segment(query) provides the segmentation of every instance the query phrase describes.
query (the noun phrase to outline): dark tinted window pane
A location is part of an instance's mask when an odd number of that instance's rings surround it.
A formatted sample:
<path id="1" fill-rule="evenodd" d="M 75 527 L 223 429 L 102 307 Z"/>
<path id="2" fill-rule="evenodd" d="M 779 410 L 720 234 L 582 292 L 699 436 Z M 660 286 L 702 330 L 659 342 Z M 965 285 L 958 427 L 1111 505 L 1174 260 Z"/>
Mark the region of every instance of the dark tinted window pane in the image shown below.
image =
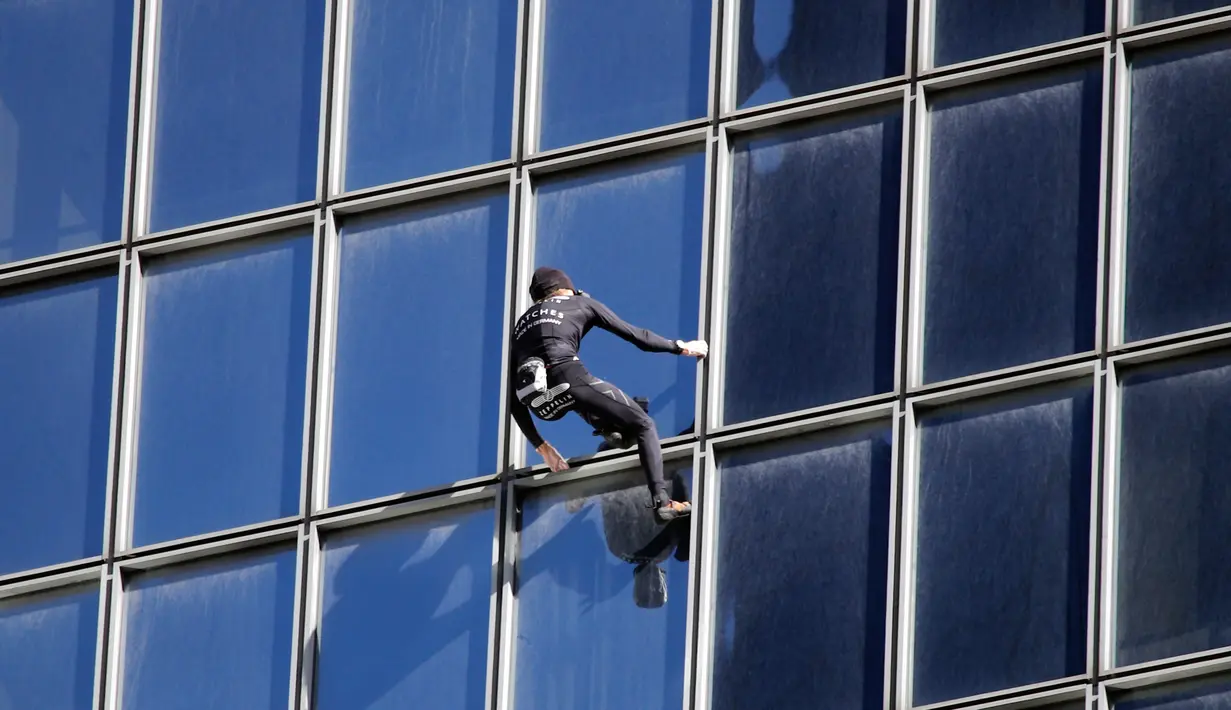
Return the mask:
<path id="1" fill-rule="evenodd" d="M 27 708 L 42 710 L 79 710 L 92 707 L 99 601 L 97 588 L 77 588 L 67 591 L 0 601 L 0 708 L 19 710 Z"/>
<path id="2" fill-rule="evenodd" d="M 1084 671 L 1086 655 L 1093 394 L 1087 385 L 1036 391 L 960 406 L 925 417 L 921 426 L 915 631 L 914 703 L 926 704 L 1060 678 Z"/>
<path id="3" fill-rule="evenodd" d="M 883 704 L 891 452 L 891 431 L 880 427 L 764 446 L 732 455 L 722 462 L 715 634 L 714 707 L 718 710 L 761 708 L 845 707 L 879 710 Z"/>
<path id="4" fill-rule="evenodd" d="M 895 105 L 893 111 L 833 122 L 737 142 L 734 163 L 733 219 L 728 298 L 724 420 L 731 423 L 888 391 L 893 389 L 897 298 L 902 128 L 901 108 Z"/>
<path id="5" fill-rule="evenodd" d="M 690 153 L 648 162 L 634 163 L 557 180 L 540 186 L 537 191 L 536 265 L 553 265 L 566 271 L 577 286 L 608 306 L 623 320 L 674 340 L 697 338 L 701 262 L 702 217 L 705 167 L 703 154 Z M 696 363 L 692 358 L 646 353 L 606 332 L 595 328 L 584 340 L 580 355 L 592 374 L 621 388 L 630 397 L 646 397 L 661 438 L 691 431 L 694 423 Z M 601 442 L 579 416 L 567 416 L 558 423 L 539 423 L 540 432 L 567 456 L 594 452 Z"/>
<path id="6" fill-rule="evenodd" d="M 500 369 L 505 277 L 508 196 L 506 192 L 349 221 L 343 228 L 335 385 L 330 502 L 337 504 L 450 482 L 495 471 L 500 410 Z"/>
<path id="7" fill-rule="evenodd" d="M 0 574 L 101 554 L 109 444 L 118 282 L 114 272 L 78 280 L 41 285 L 0 294 L 0 435 Z"/>
<path id="8" fill-rule="evenodd" d="M 539 148 L 545 150 L 697 118 L 707 114 L 711 11 L 711 0 L 545 0 L 544 48 Z"/>
<path id="9" fill-rule="evenodd" d="M 1228 3 L 1224 0 L 1135 0 L 1133 15 L 1134 22 L 1141 23 L 1171 18 L 1186 14 L 1210 10 L 1226 6 Z"/>
<path id="10" fill-rule="evenodd" d="M 164 0 L 160 6 L 161 17 L 150 231 L 158 231 L 313 199 L 316 189 L 324 4 L 319 0 L 214 0 L 204 3 L 193 0 Z"/>
<path id="11" fill-rule="evenodd" d="M 485 703 L 492 554 L 495 519 L 492 509 L 447 514 L 338 535 L 327 541 L 324 568 L 325 580 L 316 706 L 322 710 L 344 710 L 410 707 L 483 710 Z"/>
<path id="12" fill-rule="evenodd" d="M 1224 129 L 1231 119 L 1231 40 L 1225 36 L 1210 42 L 1146 52 L 1134 56 L 1132 74 L 1132 114 L 1129 130 L 1130 141 L 1125 326 L 1125 340 L 1141 339 L 1231 321 L 1231 240 L 1227 239 L 1227 224 L 1231 222 L 1231 162 L 1226 161 L 1231 142 Z"/>
<path id="13" fill-rule="evenodd" d="M 296 557 L 294 549 L 255 557 L 209 561 L 137 577 L 128 583 L 122 702 L 122 710 L 215 710 L 219 708 L 244 708 L 252 710 L 285 710 L 290 680 Z"/>
<path id="14" fill-rule="evenodd" d="M 1224 353 L 1144 369 L 1124 377 L 1122 400 L 1118 542 L 1117 663 L 1124 665 L 1231 645 L 1231 560 L 1226 541 L 1231 538 L 1231 478 L 1226 465 L 1231 453 L 1231 355 Z"/>
<path id="15" fill-rule="evenodd" d="M 516 648 L 516 706 L 525 710 L 581 710 L 605 708 L 637 708 L 647 710 L 676 710 L 682 705 L 690 533 L 687 517 L 661 526 L 647 506 L 649 497 L 639 471 L 611 481 L 533 496 L 525 501 L 522 512 L 517 591 L 519 597 Z M 667 478 L 675 500 L 689 500 L 690 472 L 667 470 Z"/>
<path id="16" fill-rule="evenodd" d="M 823 2 L 803 0 L 743 0 L 740 4 L 739 63 L 737 82 L 737 108 L 759 105 L 894 76 L 903 73 L 905 57 L 906 3 L 901 0 L 846 0 Z"/>
<path id="17" fill-rule="evenodd" d="M 1105 23 L 1104 0 L 1000 0 L 994 3 L 983 0 L 938 0 L 936 8 L 934 64 L 939 66 L 1053 43 L 1103 31 Z"/>
<path id="18" fill-rule="evenodd" d="M 312 257 L 312 237 L 295 236 L 170 257 L 155 262 L 146 268 L 145 333 L 133 544 L 139 545 L 292 515 L 298 510 Z"/>
<path id="19" fill-rule="evenodd" d="M 924 380 L 933 382 L 1090 350 L 1094 345 L 1101 138 L 1102 86 L 1101 64 L 985 88 L 963 90 L 939 98 L 933 103 L 924 341 Z"/>
<path id="20" fill-rule="evenodd" d="M 57 1 L 18 0 L 0 3 L 0 138 L 0 262 L 19 260 L 120 239 L 123 199 L 133 14 L 132 0 L 89 0 Z"/>
<path id="21" fill-rule="evenodd" d="M 1115 702 L 1115 710 L 1225 710 L 1231 707 L 1231 683 L 1225 676 L 1212 679 L 1199 679 L 1136 692 Z"/>
<path id="22" fill-rule="evenodd" d="M 398 0 L 358 0 L 354 5 L 347 132 L 346 186 L 350 190 L 508 158 L 510 150 L 518 0 L 449 0 L 442 2 L 406 2 Z"/>

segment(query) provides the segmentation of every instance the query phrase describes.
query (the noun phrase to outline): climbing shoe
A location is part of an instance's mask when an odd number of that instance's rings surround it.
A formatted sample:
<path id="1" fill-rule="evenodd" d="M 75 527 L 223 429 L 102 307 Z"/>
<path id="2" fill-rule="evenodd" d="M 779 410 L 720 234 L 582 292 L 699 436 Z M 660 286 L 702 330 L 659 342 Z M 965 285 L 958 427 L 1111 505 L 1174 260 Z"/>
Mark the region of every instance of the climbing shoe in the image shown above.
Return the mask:
<path id="1" fill-rule="evenodd" d="M 659 521 L 665 523 L 690 514 L 692 509 L 691 503 L 670 500 L 660 502 L 655 509 L 655 515 Z"/>

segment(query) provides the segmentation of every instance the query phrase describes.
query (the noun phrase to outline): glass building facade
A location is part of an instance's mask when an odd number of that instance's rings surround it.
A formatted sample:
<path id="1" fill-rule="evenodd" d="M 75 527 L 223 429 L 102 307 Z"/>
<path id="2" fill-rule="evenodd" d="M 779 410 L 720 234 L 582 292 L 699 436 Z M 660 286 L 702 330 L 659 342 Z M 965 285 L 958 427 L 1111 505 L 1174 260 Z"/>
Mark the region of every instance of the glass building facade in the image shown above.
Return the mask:
<path id="1" fill-rule="evenodd" d="M 0 3 L 0 710 L 604 710 L 750 710 L 759 708 L 1192 710 L 1231 707 L 1231 79 L 1231 1 L 1197 0 L 12 0 Z M 634 451 L 607 451 L 579 419 L 542 427 L 574 468 L 548 475 L 507 414 L 507 339 L 534 266 L 556 264 L 627 320 L 673 338 L 710 340 L 706 361 L 647 354 L 597 331 L 582 351 L 591 371 L 650 401 L 675 496 L 693 501 L 695 515 L 663 526 L 653 520 Z"/>

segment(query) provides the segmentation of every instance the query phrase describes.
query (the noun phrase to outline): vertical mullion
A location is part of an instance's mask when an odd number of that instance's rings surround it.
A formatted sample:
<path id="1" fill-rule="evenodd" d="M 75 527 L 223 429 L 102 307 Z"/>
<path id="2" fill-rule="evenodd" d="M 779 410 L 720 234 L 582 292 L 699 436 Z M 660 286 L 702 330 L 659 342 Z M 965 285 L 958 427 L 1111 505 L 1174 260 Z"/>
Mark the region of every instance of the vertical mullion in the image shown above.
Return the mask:
<path id="1" fill-rule="evenodd" d="M 730 134 L 725 126 L 720 126 L 711 150 L 717 154 L 713 160 L 713 199 L 707 202 L 707 209 L 713 209 L 709 256 L 712 282 L 708 291 L 710 295 L 710 352 L 705 367 L 709 386 L 701 392 L 708 392 L 708 398 L 697 420 L 702 423 L 701 436 L 723 424 L 725 378 L 725 345 L 727 337 L 727 316 L 730 275 L 729 263 L 732 225 L 733 157 Z"/>
<path id="2" fill-rule="evenodd" d="M 91 706 L 92 710 L 103 710 L 106 694 L 107 655 L 109 648 L 107 641 L 110 617 L 111 581 L 108 564 L 103 564 L 99 570 L 98 588 L 99 596 L 99 610 L 95 641 L 95 657 Z"/>
<path id="3" fill-rule="evenodd" d="M 318 323 L 317 380 L 315 439 L 312 475 L 306 494 L 308 502 L 304 514 L 311 516 L 327 507 L 331 468 L 331 454 L 334 386 L 336 366 L 337 317 L 340 295 L 340 237 L 336 213 L 331 209 L 326 209 L 321 227 L 323 259 L 321 271 L 320 299 Z"/>
<path id="4" fill-rule="evenodd" d="M 333 78 L 328 114 L 331 118 L 326 131 L 329 143 L 328 154 L 329 161 L 325 172 L 327 186 L 323 196 L 327 200 L 345 191 L 345 158 L 347 129 L 349 114 L 351 47 L 353 24 L 353 4 L 359 0 L 334 0 L 334 26 L 332 52 L 332 72 L 327 71 Z"/>
<path id="5" fill-rule="evenodd" d="M 145 294 L 144 259 L 141 253 L 133 252 L 129 267 L 129 296 L 127 306 L 127 350 L 120 455 L 116 484 L 115 505 L 111 555 L 131 547 L 134 512 L 138 451 L 143 362 L 144 318 Z"/>
<path id="6" fill-rule="evenodd" d="M 533 0 L 509 0 L 518 2 L 518 9 L 514 64 L 513 107 L 511 133 L 510 155 L 515 165 L 520 165 L 527 150 L 523 128 L 528 118 L 528 87 L 531 82 L 527 70 L 530 59 L 530 52 L 536 49 L 530 34 L 532 7 Z"/>
<path id="7" fill-rule="evenodd" d="M 511 710 L 513 706 L 513 694 L 515 683 L 515 641 L 517 621 L 517 609 L 516 576 L 519 532 L 518 528 L 519 508 L 518 491 L 512 479 L 506 478 L 502 483 L 500 501 L 502 514 L 499 518 L 503 535 L 500 557 L 501 572 L 499 594 L 500 599 L 499 646 L 496 650 L 495 692 L 491 709 L 496 710 Z"/>
<path id="8" fill-rule="evenodd" d="M 315 195 L 318 201 L 323 201 L 329 197 L 329 175 L 331 163 L 331 136 L 332 112 L 331 99 L 333 82 L 331 81 L 335 50 L 334 30 L 337 5 L 340 0 L 310 0 L 325 3 L 324 27 L 322 41 L 322 65 L 320 69 L 320 90 L 318 114 L 318 135 L 316 185 Z"/>
<path id="9" fill-rule="evenodd" d="M 125 158 L 123 198 L 120 239 L 125 243 L 130 243 L 133 237 L 135 194 L 136 182 L 134 178 L 138 162 L 140 129 L 143 124 L 140 119 L 142 107 L 143 68 L 144 62 L 148 58 L 144 53 L 144 20 L 146 0 L 134 0 L 130 52 L 130 63 Z"/>
<path id="10" fill-rule="evenodd" d="M 512 325 L 518 314 L 514 309 L 517 303 L 518 243 L 520 224 L 522 182 L 517 171 L 511 171 L 508 184 L 509 194 L 506 235 L 506 262 L 504 272 L 504 292 L 501 346 L 501 354 L 499 419 L 497 432 L 496 471 L 503 472 L 510 468 L 513 455 L 510 444 L 513 438 L 511 423 L 511 414 L 508 410 L 510 399 L 506 393 L 510 392 L 513 383 L 509 382 Z"/>
<path id="11" fill-rule="evenodd" d="M 324 542 L 318 527 L 310 522 L 302 531 L 301 555 L 305 556 L 301 578 L 301 615 L 298 626 L 300 634 L 295 646 L 299 649 L 298 664 L 298 676 L 292 680 L 297 710 L 309 710 L 315 707 L 315 693 L 320 644 L 321 602 L 323 595 L 323 576 Z"/>
<path id="12" fill-rule="evenodd" d="M 695 644 L 693 659 L 693 710 L 708 710 L 712 705 L 714 624 L 717 577 L 717 557 L 721 488 L 715 448 L 710 441 L 695 455 L 701 462 L 699 467 L 694 468 L 694 488 L 700 488 L 701 496 L 697 499 L 705 506 L 696 506 L 694 517 L 701 513 L 701 522 L 693 522 L 692 560 L 696 568 L 690 576 L 690 602 L 695 598 L 690 609 L 696 631 L 691 636 Z"/>
<path id="13" fill-rule="evenodd" d="M 130 240 L 134 240 L 148 233 L 151 202 L 154 143 L 156 132 L 156 100 L 159 89 L 158 80 L 160 59 L 159 54 L 161 28 L 160 21 L 162 0 L 144 0 L 144 22 L 142 36 L 143 43 L 140 90 L 140 106 L 137 117 L 136 164 L 132 172 L 134 180 L 131 217 L 128 232 Z"/>
<path id="14" fill-rule="evenodd" d="M 899 538 L 900 544 L 898 592 L 899 596 L 898 615 L 897 683 L 896 696 L 897 707 L 903 710 L 913 707 L 914 623 L 916 566 L 917 562 L 916 547 L 919 477 L 920 445 L 916 407 L 913 402 L 907 402 L 902 417 L 905 430 L 902 437 L 901 500 Z"/>
<path id="15" fill-rule="evenodd" d="M 1114 62 L 1113 80 L 1114 84 L 1113 117 L 1110 129 L 1114 138 L 1111 142 L 1111 191 L 1109 211 L 1109 253 L 1107 269 L 1107 330 L 1105 351 L 1125 343 L 1124 329 L 1126 313 L 1127 211 L 1129 170 L 1129 133 L 1131 106 L 1131 76 L 1126 49 L 1122 41 L 1118 41 L 1113 58 Z"/>
<path id="16" fill-rule="evenodd" d="M 1101 586 L 1099 663 L 1100 675 L 1114 667 L 1115 647 L 1116 593 L 1118 586 L 1117 572 L 1118 566 L 1118 519 L 1119 459 L 1118 455 L 1121 403 L 1121 390 L 1119 364 L 1113 361 L 1109 364 L 1104 376 L 1103 452 L 1103 488 L 1102 513 Z"/>
<path id="17" fill-rule="evenodd" d="M 543 49 L 544 45 L 546 0 L 525 0 L 529 8 L 529 16 L 526 24 L 524 76 L 523 123 L 522 148 L 517 158 L 519 162 L 538 151 L 538 139 L 541 121 L 541 100 L 543 77 Z"/>
<path id="18" fill-rule="evenodd" d="M 905 427 L 907 418 L 903 403 L 899 400 L 894 405 L 891 432 L 892 437 L 890 463 L 889 533 L 887 555 L 887 579 L 884 646 L 883 693 L 882 710 L 890 710 L 895 707 L 895 694 L 898 690 L 899 644 L 902 634 L 900 611 L 904 603 L 902 592 L 903 567 L 901 563 L 903 552 L 898 543 L 902 536 L 906 462 Z M 898 707 L 907 708 L 909 703 Z"/>
<path id="19" fill-rule="evenodd" d="M 314 446 L 319 379 L 317 373 L 322 345 L 321 331 L 322 285 L 326 278 L 325 260 L 326 255 L 324 218 L 318 213 L 313 225 L 313 260 L 310 281 L 310 294 L 308 331 L 304 388 L 303 419 L 301 434 L 301 465 L 298 515 L 307 516 L 312 513 L 312 502 L 311 491 L 313 482 Z"/>
<path id="20" fill-rule="evenodd" d="M 914 142 L 913 161 L 914 176 L 910 184 L 913 189 L 911 223 L 911 236 L 909 242 L 910 256 L 909 307 L 906 355 L 907 361 L 905 391 L 923 384 L 923 365 L 925 357 L 923 338 L 923 326 L 926 316 L 924 308 L 927 276 L 926 259 L 927 225 L 929 182 L 930 132 L 927 93 L 921 86 L 914 98 L 914 122 L 910 135 Z"/>

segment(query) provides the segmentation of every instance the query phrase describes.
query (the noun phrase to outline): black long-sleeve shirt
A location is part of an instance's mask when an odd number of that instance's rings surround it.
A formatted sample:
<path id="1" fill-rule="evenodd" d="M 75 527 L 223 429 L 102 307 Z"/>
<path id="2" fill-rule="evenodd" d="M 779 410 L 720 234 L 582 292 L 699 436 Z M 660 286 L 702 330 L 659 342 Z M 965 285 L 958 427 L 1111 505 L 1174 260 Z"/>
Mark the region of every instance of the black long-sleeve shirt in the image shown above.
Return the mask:
<path id="1" fill-rule="evenodd" d="M 681 349 L 676 343 L 646 329 L 635 327 L 622 320 L 604 304 L 584 294 L 569 296 L 555 296 L 532 306 L 517 320 L 512 334 L 510 366 L 513 373 L 529 358 L 539 357 L 549 368 L 576 358 L 582 339 L 591 328 L 597 326 L 635 345 L 643 351 L 680 353 Z M 543 443 L 527 407 L 514 397 L 509 397 L 513 416 L 519 428 L 535 448 Z"/>

